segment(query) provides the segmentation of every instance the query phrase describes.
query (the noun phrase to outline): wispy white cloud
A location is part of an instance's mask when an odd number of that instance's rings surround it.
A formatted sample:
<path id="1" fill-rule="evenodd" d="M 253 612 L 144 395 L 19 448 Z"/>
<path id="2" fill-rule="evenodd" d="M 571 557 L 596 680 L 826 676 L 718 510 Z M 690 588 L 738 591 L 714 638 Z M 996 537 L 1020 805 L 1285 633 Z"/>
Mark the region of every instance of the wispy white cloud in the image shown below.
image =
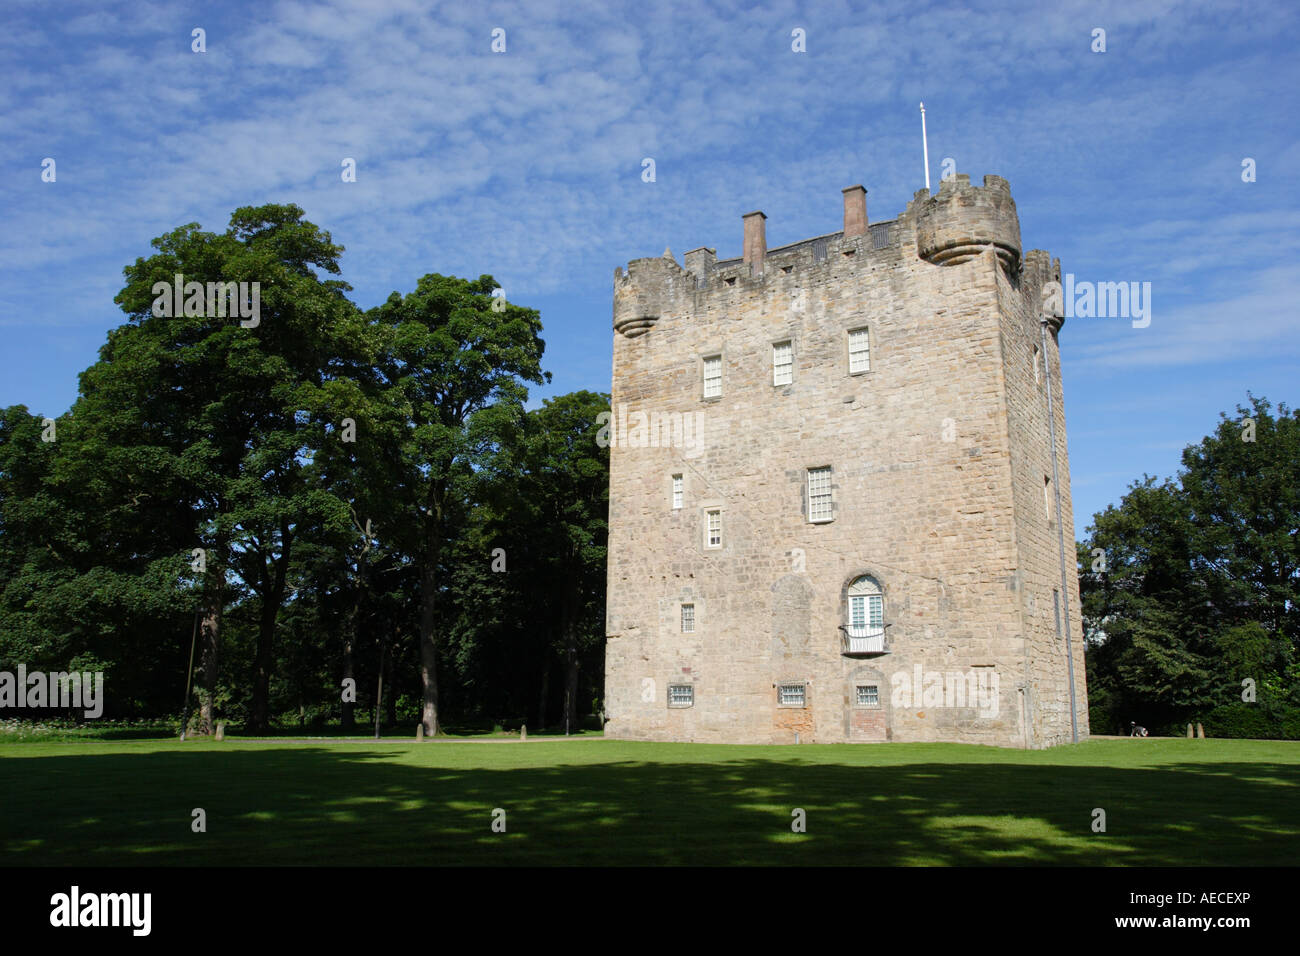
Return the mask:
<path id="1" fill-rule="evenodd" d="M 1163 308 L 1153 293 L 1151 323 L 1147 328 L 1134 328 L 1127 318 L 1081 318 L 1067 321 L 1067 325 L 1087 326 L 1087 339 L 1070 347 L 1070 361 L 1081 369 L 1116 369 L 1140 367 L 1215 364 L 1258 356 L 1274 360 L 1283 357 L 1300 358 L 1300 311 L 1295 307 L 1300 298 L 1300 271 L 1291 266 L 1276 266 L 1253 275 L 1237 295 L 1225 299 Z"/>
<path id="2" fill-rule="evenodd" d="M 1175 390 L 1174 377 L 1218 362 L 1295 362 L 1300 200 L 1289 172 L 1300 159 L 1300 138 L 1280 121 L 1300 107 L 1297 12 L 1214 2 L 1011 3 L 982 11 L 947 5 L 763 2 L 616 4 L 593 0 L 547 3 L 277 2 L 205 7 L 169 4 L 73 5 L 52 17 L 41 2 L 17 2 L 0 40 L 0 263 L 0 326 L 31 343 L 82 335 L 97 342 L 121 317 L 114 304 L 123 265 L 151 252 L 148 240 L 191 220 L 220 231 L 236 206 L 294 201 L 347 248 L 343 266 L 361 304 L 370 306 L 429 271 L 495 275 L 514 300 L 583 303 L 543 315 L 557 376 L 608 374 L 610 274 L 629 258 L 709 244 L 725 257 L 740 253 L 741 213 L 764 208 L 773 246 L 838 228 L 841 186 L 864 182 L 873 220 L 895 217 L 921 183 L 918 100 L 928 103 L 932 175 L 949 155 L 976 181 L 987 171 L 1008 177 L 1020 208 L 1025 246 L 1047 248 L 1082 279 L 1153 282 L 1152 326 L 1133 330 L 1126 320 L 1072 319 L 1063 334 L 1071 422 L 1114 423 L 1113 395 Z M 78 368 L 52 360 L 38 380 L 6 367 L 15 392 L 62 380 L 60 396 L 33 404 L 66 406 Z M 1240 182 L 1240 157 L 1258 159 L 1259 182 Z M 40 182 L 40 159 L 57 158 L 58 183 Z M 1094 27 L 1107 29 L 1107 53 L 1089 52 Z M 792 28 L 807 30 L 807 54 L 790 51 Z M 340 181 L 342 158 L 357 159 L 357 183 Z M 191 29 L 207 30 L 207 53 L 191 53 Z M 491 53 L 491 29 L 507 30 L 507 53 Z M 641 182 L 643 156 L 656 159 L 657 183 Z M 1149 433 L 1123 436 L 1135 448 L 1153 440 Z M 1084 451 L 1106 441 L 1079 431 Z"/>

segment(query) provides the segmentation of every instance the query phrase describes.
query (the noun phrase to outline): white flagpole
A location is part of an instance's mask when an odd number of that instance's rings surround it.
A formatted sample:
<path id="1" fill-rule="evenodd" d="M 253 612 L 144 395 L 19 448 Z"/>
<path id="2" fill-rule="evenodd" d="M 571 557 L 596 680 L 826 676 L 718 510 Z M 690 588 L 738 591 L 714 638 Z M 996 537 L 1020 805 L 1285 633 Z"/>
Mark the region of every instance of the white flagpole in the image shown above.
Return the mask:
<path id="1" fill-rule="evenodd" d="M 925 171 L 925 184 L 927 191 L 930 187 L 930 180 L 928 166 L 928 143 L 926 137 L 925 110 L 923 101 L 920 105 L 923 139 L 923 152 Z"/>

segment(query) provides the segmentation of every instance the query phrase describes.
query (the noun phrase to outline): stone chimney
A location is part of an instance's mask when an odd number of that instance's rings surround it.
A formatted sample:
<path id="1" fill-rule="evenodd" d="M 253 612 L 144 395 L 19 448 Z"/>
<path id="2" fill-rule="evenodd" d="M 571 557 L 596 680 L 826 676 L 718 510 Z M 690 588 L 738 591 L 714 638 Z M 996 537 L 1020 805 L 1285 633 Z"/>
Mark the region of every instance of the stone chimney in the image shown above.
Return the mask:
<path id="1" fill-rule="evenodd" d="M 744 216 L 743 260 L 750 268 L 751 275 L 761 275 L 763 271 L 764 260 L 766 252 L 765 223 L 766 215 L 760 211 L 755 211 Z"/>
<path id="2" fill-rule="evenodd" d="M 864 235 L 867 231 L 866 189 L 861 185 L 856 185 L 843 189 L 844 222 L 843 235 L 847 238 Z"/>

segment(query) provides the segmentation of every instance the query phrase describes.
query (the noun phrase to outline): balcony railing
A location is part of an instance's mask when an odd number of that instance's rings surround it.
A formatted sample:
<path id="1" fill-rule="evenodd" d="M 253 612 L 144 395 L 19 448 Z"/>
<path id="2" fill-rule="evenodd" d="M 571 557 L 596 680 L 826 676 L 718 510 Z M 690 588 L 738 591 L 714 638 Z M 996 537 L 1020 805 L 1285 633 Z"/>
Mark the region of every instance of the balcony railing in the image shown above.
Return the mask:
<path id="1" fill-rule="evenodd" d="M 840 625 L 843 639 L 843 654 L 852 656 L 857 655 L 871 655 L 888 653 L 885 641 L 885 626 Z"/>

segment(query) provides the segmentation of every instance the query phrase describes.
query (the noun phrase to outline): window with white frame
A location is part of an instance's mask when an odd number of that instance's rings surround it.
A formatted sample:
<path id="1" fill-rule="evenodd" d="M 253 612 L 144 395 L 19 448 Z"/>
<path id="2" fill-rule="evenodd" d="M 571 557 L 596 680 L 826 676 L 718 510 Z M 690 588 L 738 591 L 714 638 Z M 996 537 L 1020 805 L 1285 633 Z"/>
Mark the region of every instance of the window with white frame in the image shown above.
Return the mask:
<path id="1" fill-rule="evenodd" d="M 683 507 L 684 487 L 683 475 L 677 474 L 672 476 L 671 493 L 671 505 L 673 510 L 679 510 Z"/>
<path id="2" fill-rule="evenodd" d="M 695 631 L 695 606 L 692 604 L 681 604 L 681 631 L 684 633 L 691 633 Z"/>
<path id="3" fill-rule="evenodd" d="M 709 548 L 716 548 L 721 547 L 721 510 L 714 509 L 705 512 L 705 546 Z"/>
<path id="4" fill-rule="evenodd" d="M 856 702 L 858 706 L 865 707 L 879 707 L 879 686 L 874 685 L 856 685 Z"/>
<path id="5" fill-rule="evenodd" d="M 831 481 L 832 471 L 830 466 L 807 469 L 807 512 L 809 522 L 829 522 L 834 518 Z"/>
<path id="6" fill-rule="evenodd" d="M 848 620 L 846 629 L 847 653 L 875 653 L 884 651 L 883 595 L 879 584 L 874 578 L 864 575 L 854 580 L 848 590 Z"/>
<path id="7" fill-rule="evenodd" d="M 806 703 L 806 689 L 804 683 L 786 683 L 778 685 L 778 696 L 780 707 L 804 707 Z"/>
<path id="8" fill-rule="evenodd" d="M 773 344 L 773 386 L 779 386 L 791 384 L 793 379 L 793 358 L 792 341 Z"/>
<path id="9" fill-rule="evenodd" d="M 694 689 L 692 684 L 670 684 L 668 690 L 668 703 L 670 707 L 688 707 L 693 706 L 694 696 Z"/>
<path id="10" fill-rule="evenodd" d="M 849 371 L 852 374 L 869 371 L 870 367 L 869 356 L 869 336 L 867 327 L 849 331 L 848 336 Z"/>
<path id="11" fill-rule="evenodd" d="M 703 358 L 703 397 L 707 398 L 718 397 L 722 395 L 722 363 L 720 354 Z"/>

